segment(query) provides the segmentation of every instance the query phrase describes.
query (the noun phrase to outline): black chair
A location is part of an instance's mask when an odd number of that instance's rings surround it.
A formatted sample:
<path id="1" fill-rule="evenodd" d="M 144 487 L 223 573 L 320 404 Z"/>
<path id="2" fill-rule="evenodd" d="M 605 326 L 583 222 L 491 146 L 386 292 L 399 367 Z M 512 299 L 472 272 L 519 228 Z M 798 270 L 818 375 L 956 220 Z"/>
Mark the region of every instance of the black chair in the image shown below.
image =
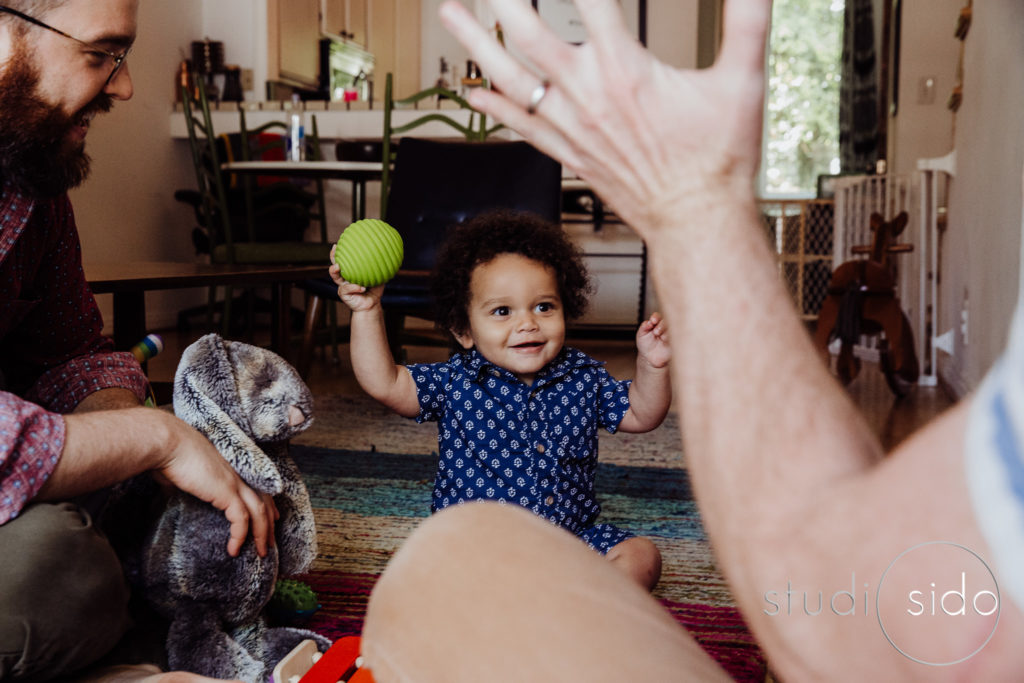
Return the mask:
<path id="1" fill-rule="evenodd" d="M 433 321 L 433 301 L 430 292 L 430 277 L 438 248 L 449 228 L 488 210 L 507 209 L 532 212 L 554 222 L 559 221 L 561 202 L 561 165 L 524 141 L 493 141 L 477 142 L 432 140 L 403 137 L 396 155 L 384 219 L 396 228 L 403 237 L 405 254 L 401 272 L 385 286 L 382 298 L 389 344 L 396 361 L 404 360 L 403 346 L 411 341 L 437 344 L 437 338 L 416 338 L 405 331 L 405 319 L 409 316 Z M 314 307 L 323 303 L 319 301 L 307 308 L 306 335 L 299 364 L 300 373 L 308 372 L 312 349 L 312 335 L 315 330 Z M 307 287 L 318 299 L 337 301 L 336 287 L 328 280 L 318 289 Z"/>
<path id="2" fill-rule="evenodd" d="M 454 91 L 436 86 L 418 92 L 404 98 L 395 98 L 393 94 L 393 74 L 387 73 L 385 81 L 385 91 L 383 104 L 382 162 L 381 185 L 381 215 L 386 215 L 389 192 L 391 169 L 397 154 L 394 138 L 431 122 L 443 123 L 456 131 L 467 141 L 480 142 L 505 127 L 502 123 L 489 126 L 486 114 L 473 109 L 468 102 Z M 394 111 L 402 109 L 418 109 L 421 103 L 428 105 L 433 100 L 438 104 L 443 100 L 449 101 L 457 105 L 459 109 L 469 112 L 465 125 L 452 114 L 452 110 L 424 108 L 424 114 L 402 125 L 395 125 L 393 121 Z"/>

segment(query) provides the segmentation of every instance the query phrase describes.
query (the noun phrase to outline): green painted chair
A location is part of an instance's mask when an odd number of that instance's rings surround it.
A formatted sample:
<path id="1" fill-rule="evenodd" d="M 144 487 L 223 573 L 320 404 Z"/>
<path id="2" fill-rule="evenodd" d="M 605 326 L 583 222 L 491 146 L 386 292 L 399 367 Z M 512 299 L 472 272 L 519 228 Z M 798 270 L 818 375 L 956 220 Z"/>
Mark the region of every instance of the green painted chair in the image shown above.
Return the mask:
<path id="1" fill-rule="evenodd" d="M 261 141 L 270 141 L 269 146 L 282 146 L 284 137 L 271 134 L 278 129 L 287 131 L 287 124 L 275 121 L 252 129 L 247 128 L 244 109 L 239 112 L 240 133 L 218 136 L 214 130 L 209 101 L 200 80 L 198 87 L 198 101 L 193 103 L 187 93 L 183 93 L 184 113 L 197 183 L 197 189 L 176 192 L 175 197 L 193 206 L 198 224 L 192 235 L 198 252 L 209 254 L 212 263 L 243 264 L 306 264 L 326 263 L 329 250 L 323 181 L 312 181 L 312 189 L 307 190 L 285 179 L 262 186 L 257 175 L 227 173 L 221 169 L 223 163 L 236 159 L 244 161 L 262 157 L 268 148 Z M 229 335 L 234 297 L 232 288 L 226 287 L 219 307 L 216 288 L 211 288 L 206 311 L 211 328 L 216 310 L 221 309 L 222 334 Z M 253 317 L 260 302 L 249 290 L 242 297 L 247 309 L 246 326 L 251 338 Z M 314 117 L 309 142 L 312 158 L 320 154 L 319 138 Z M 303 237 L 313 222 L 318 223 L 317 236 L 310 241 Z M 183 321 L 193 310 L 179 314 L 179 327 L 187 326 Z"/>

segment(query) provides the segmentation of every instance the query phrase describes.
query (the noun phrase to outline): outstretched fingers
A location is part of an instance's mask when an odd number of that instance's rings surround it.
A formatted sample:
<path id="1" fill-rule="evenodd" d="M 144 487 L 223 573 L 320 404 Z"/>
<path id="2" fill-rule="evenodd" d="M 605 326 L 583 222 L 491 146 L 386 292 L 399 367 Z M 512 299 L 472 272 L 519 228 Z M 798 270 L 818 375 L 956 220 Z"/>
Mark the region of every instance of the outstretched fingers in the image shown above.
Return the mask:
<path id="1" fill-rule="evenodd" d="M 561 132 L 546 118 L 527 112 L 522 105 L 499 93 L 491 90 L 477 89 L 470 93 L 469 99 L 471 106 L 496 118 L 512 129 L 517 131 L 530 141 L 533 145 L 553 158 L 561 161 L 572 168 L 576 167 L 577 152 L 575 148 Z M 556 96 L 552 93 L 543 102 L 545 108 L 552 106 L 551 100 Z"/>
<path id="2" fill-rule="evenodd" d="M 520 133 L 540 149 L 553 157 L 563 159 L 572 155 L 572 148 L 558 130 L 544 117 L 532 114 L 526 111 L 536 88 L 541 82 L 541 78 L 511 56 L 461 3 L 450 0 L 440 7 L 440 16 L 445 26 L 460 43 L 464 45 L 498 90 L 474 89 L 469 96 L 470 104 L 475 108 L 494 117 Z M 522 51 L 530 51 L 531 58 L 537 57 L 541 51 L 558 51 L 561 56 L 537 59 L 538 66 L 560 59 L 563 68 L 571 55 L 571 47 L 558 40 L 537 17 L 529 6 L 518 1 L 504 3 L 494 8 L 510 41 Z M 549 112 L 558 96 L 551 88 L 538 106 L 538 111 Z M 515 36 L 531 35 L 531 31 L 536 34 L 527 44 Z"/>
<path id="3" fill-rule="evenodd" d="M 723 18 L 723 38 L 720 52 L 715 64 L 715 68 L 758 76 L 764 72 L 765 49 L 771 14 L 772 0 L 730 0 L 725 3 Z"/>

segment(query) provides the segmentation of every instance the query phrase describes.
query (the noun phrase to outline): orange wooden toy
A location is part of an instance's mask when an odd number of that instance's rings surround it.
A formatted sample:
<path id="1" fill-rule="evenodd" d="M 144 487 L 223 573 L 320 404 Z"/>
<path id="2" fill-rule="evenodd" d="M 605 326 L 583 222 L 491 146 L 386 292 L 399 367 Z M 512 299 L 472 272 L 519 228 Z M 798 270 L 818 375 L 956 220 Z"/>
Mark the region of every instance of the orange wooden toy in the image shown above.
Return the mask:
<path id="1" fill-rule="evenodd" d="M 313 640 L 305 640 L 293 649 L 275 668 L 272 675 L 272 683 L 375 683 L 369 669 L 361 668 L 360 646 L 362 641 L 358 635 L 339 638 L 325 653 L 319 653 Z"/>

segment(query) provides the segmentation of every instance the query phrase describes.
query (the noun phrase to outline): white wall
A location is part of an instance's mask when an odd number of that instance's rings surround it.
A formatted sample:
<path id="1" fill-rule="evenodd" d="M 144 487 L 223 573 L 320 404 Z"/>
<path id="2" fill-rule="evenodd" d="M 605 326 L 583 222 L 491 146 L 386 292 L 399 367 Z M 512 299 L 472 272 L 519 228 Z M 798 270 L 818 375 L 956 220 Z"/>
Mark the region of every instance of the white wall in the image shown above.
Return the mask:
<path id="1" fill-rule="evenodd" d="M 952 32 L 964 0 L 903 0 L 901 54 L 899 61 L 899 93 L 897 114 L 889 122 L 890 170 L 898 174 L 910 174 L 916 169 L 917 159 L 944 156 L 952 150 L 953 115 L 945 106 L 953 87 L 959 44 Z M 930 102 L 920 101 L 918 91 L 921 81 L 928 78 L 935 79 L 934 100 Z"/>
<path id="2" fill-rule="evenodd" d="M 116 103 L 111 113 L 95 118 L 87 139 L 87 149 L 93 160 L 91 177 L 71 194 L 83 245 L 84 261 L 105 262 L 159 260 L 194 260 L 189 234 L 193 224 L 190 211 L 172 198 L 176 189 L 196 186 L 187 142 L 169 138 L 168 116 L 175 91 L 175 78 L 182 48 L 201 35 L 202 0 L 181 0 L 174 2 L 139 2 L 139 28 L 136 46 L 126 63 L 133 80 L 136 95 L 130 101 Z M 200 293 L 193 291 L 184 294 L 152 293 L 147 298 L 150 326 L 165 326 L 179 308 L 200 300 Z M 98 297 L 106 321 L 111 319 L 111 295 Z"/>
<path id="3" fill-rule="evenodd" d="M 951 385 L 975 388 L 1004 346 L 1018 292 L 1021 262 L 1021 176 L 1024 163 L 1024 127 L 1020 114 L 1024 107 L 1024 30 L 1024 4 L 1016 0 L 987 0 L 973 4 L 973 21 L 965 43 L 963 103 L 955 118 L 955 146 L 957 154 L 957 173 L 950 186 L 949 226 L 943 239 L 940 292 L 940 330 L 955 329 L 954 354 L 943 369 Z M 967 309 L 968 337 L 965 341 L 959 326 L 962 308 Z"/>
<path id="4" fill-rule="evenodd" d="M 224 42 L 225 63 L 252 69 L 256 88 L 244 94 L 247 101 L 259 101 L 265 98 L 265 86 L 268 70 L 268 51 L 265 37 L 267 33 L 267 0 L 200 0 L 202 7 L 202 34 L 189 37 L 187 41 L 207 39 Z"/>
<path id="5" fill-rule="evenodd" d="M 647 12 L 647 46 L 659 59 L 670 65 L 686 68 L 693 68 L 697 67 L 698 47 L 698 10 L 700 4 L 698 0 L 649 0 Z"/>

